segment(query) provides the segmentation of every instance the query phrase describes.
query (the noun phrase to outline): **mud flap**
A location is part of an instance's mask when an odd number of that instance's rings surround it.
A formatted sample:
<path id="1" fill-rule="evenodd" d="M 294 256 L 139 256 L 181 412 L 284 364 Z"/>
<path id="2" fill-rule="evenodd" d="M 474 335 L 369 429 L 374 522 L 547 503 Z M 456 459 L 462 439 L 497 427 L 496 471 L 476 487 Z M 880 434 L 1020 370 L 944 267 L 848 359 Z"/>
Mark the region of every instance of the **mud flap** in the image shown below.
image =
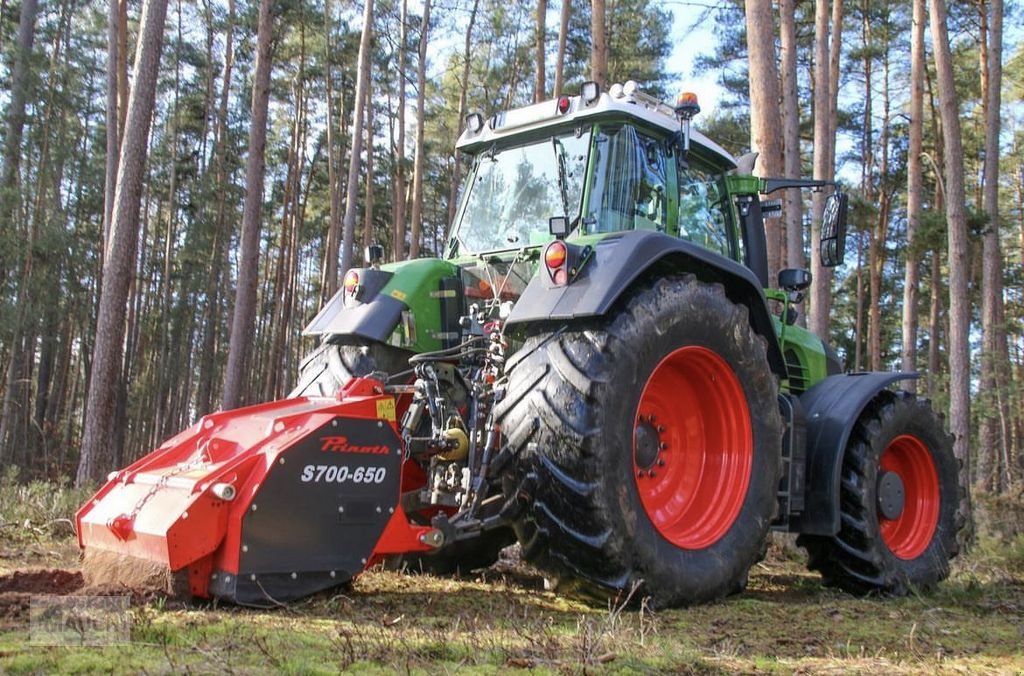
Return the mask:
<path id="1" fill-rule="evenodd" d="M 294 600 L 331 587 L 346 583 L 365 568 L 398 502 L 402 453 L 400 441 L 392 427 L 382 421 L 336 417 L 278 456 L 261 483 L 249 489 L 255 492 L 241 523 L 238 574 L 214 569 L 209 586 L 211 594 L 245 605 L 270 606 Z"/>

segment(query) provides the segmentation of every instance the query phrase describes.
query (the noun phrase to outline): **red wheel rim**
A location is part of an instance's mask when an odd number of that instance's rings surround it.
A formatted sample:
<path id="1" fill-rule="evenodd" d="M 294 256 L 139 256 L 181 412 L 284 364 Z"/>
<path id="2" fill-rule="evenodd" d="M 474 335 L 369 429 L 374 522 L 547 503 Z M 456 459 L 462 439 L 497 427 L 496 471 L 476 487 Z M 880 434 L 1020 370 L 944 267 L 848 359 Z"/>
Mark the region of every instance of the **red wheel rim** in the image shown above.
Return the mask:
<path id="1" fill-rule="evenodd" d="M 882 454 L 880 461 L 881 470 L 896 473 L 902 481 L 905 495 L 903 511 L 896 517 L 889 520 L 879 513 L 879 521 L 882 539 L 895 556 L 907 560 L 914 559 L 923 553 L 931 541 L 937 527 L 940 508 L 940 493 L 936 469 L 929 448 L 918 438 L 911 435 L 900 435 L 891 441 Z"/>
<path id="2" fill-rule="evenodd" d="M 753 444 L 749 411 L 742 387 L 730 366 L 712 350 L 691 346 L 675 350 L 657 365 L 644 387 L 634 422 L 634 478 L 645 513 L 664 538 L 682 549 L 704 549 L 721 539 L 734 523 L 745 501 L 752 468 Z"/>

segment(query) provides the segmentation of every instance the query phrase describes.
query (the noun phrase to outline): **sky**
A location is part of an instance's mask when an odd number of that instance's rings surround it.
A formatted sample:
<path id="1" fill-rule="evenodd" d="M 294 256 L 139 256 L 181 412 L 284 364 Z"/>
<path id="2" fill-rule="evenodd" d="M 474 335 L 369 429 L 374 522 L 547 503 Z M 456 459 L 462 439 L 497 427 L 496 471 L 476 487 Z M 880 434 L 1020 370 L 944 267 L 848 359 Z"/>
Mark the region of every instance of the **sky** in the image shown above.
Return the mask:
<path id="1" fill-rule="evenodd" d="M 714 72 L 708 72 L 699 77 L 693 75 L 693 66 L 698 56 L 712 54 L 717 43 L 714 33 L 714 17 L 709 13 L 703 21 L 694 26 L 696 21 L 708 7 L 709 3 L 664 0 L 663 5 L 673 13 L 673 25 L 671 35 L 674 46 L 668 65 L 669 70 L 678 74 L 676 92 L 687 91 L 696 92 L 703 116 L 713 111 L 722 93 L 722 88 L 716 82 L 718 75 Z"/>

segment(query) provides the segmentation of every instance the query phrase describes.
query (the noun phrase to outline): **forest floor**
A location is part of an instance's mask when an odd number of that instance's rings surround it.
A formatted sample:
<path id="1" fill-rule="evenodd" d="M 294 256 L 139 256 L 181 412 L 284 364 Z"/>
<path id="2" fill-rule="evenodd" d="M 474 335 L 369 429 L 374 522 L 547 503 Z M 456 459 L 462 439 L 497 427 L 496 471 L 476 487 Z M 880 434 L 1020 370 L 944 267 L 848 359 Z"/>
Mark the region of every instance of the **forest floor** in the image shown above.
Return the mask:
<path id="1" fill-rule="evenodd" d="M 717 603 L 684 609 L 656 611 L 586 605 L 544 590 L 543 577 L 511 557 L 472 577 L 457 580 L 376 570 L 363 574 L 351 586 L 272 610 L 253 610 L 222 604 L 183 603 L 139 589 L 85 589 L 75 540 L 64 522 L 44 526 L 10 519 L 0 494 L 0 673 L 127 672 L 185 673 L 326 672 L 407 673 L 490 672 L 526 669 L 557 673 L 612 672 L 729 673 L 1024 673 L 1024 535 L 984 535 L 972 552 L 957 559 L 950 579 L 930 594 L 903 598 L 858 598 L 820 585 L 818 576 L 805 570 L 801 550 L 776 537 L 766 559 L 753 568 L 747 591 Z M 128 616 L 114 645 L 77 647 L 62 634 L 65 645 L 47 645 L 36 633 L 38 595 L 56 595 L 64 599 L 97 594 L 123 601 Z"/>

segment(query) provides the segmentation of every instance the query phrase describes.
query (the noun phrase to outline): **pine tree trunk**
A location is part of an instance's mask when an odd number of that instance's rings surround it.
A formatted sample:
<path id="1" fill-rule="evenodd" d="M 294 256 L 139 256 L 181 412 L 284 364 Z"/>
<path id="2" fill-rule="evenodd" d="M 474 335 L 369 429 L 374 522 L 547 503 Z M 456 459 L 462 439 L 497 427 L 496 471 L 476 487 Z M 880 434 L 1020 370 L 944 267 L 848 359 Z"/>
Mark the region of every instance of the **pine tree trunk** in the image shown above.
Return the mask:
<path id="1" fill-rule="evenodd" d="M 273 33 L 272 5 L 270 0 L 261 0 L 259 5 L 255 73 L 251 104 L 250 130 L 246 168 L 246 193 L 243 205 L 241 243 L 238 262 L 238 278 L 231 326 L 229 350 L 222 401 L 223 409 L 237 408 L 246 399 L 250 357 L 252 349 L 252 329 L 255 322 L 260 244 L 260 228 L 266 159 L 265 154 L 271 73 L 271 53 Z"/>
<path id="2" fill-rule="evenodd" d="M 556 60 L 555 79 L 553 95 L 555 98 L 561 96 L 564 84 L 564 72 L 568 30 L 569 30 L 569 21 L 571 13 L 571 0 L 561 0 L 560 23 L 558 42 L 558 48 Z"/>
<path id="3" fill-rule="evenodd" d="M 882 94 L 882 115 L 881 136 L 879 144 L 880 151 L 878 209 L 876 221 L 872 230 L 872 239 L 869 282 L 870 286 L 869 323 L 869 370 L 877 371 L 882 369 L 882 323 L 881 300 L 883 276 L 886 255 L 885 244 L 888 232 L 890 195 L 888 186 L 889 164 L 889 129 L 890 113 L 889 90 L 889 39 L 886 27 L 883 24 L 883 71 L 881 80 Z"/>
<path id="4" fill-rule="evenodd" d="M 397 155 L 394 185 L 393 242 L 393 253 L 395 262 L 406 258 L 405 240 L 406 236 L 406 209 L 405 148 L 406 67 L 407 17 L 407 0 L 402 0 L 400 18 L 400 31 L 397 78 L 398 82 L 397 143 Z"/>
<path id="5" fill-rule="evenodd" d="M 345 273 L 353 264 L 353 258 L 355 231 L 355 223 L 358 209 L 359 175 L 361 164 L 365 101 L 370 82 L 370 60 L 371 38 L 373 30 L 373 0 L 365 0 L 362 31 L 359 52 L 356 88 L 353 107 L 353 120 L 351 152 L 346 189 L 346 200 L 343 225 L 343 239 L 341 265 L 341 274 Z"/>
<path id="6" fill-rule="evenodd" d="M 968 294 L 968 245 L 965 206 L 966 202 L 960 117 L 947 24 L 947 10 L 945 0 L 931 0 L 930 21 L 939 95 L 944 145 L 949 281 L 949 321 L 948 347 L 950 374 L 950 398 L 949 423 L 954 439 L 954 451 L 961 464 L 961 483 L 965 489 L 960 508 L 965 520 L 964 539 L 968 542 L 973 538 L 969 487 L 971 474 L 970 433 L 970 355 L 969 350 L 970 310 Z"/>
<path id="7" fill-rule="evenodd" d="M 913 0 L 911 48 L 911 74 L 910 78 L 911 94 L 908 125 L 909 143 L 907 163 L 907 234 L 902 323 L 901 370 L 911 372 L 916 370 L 917 354 L 918 312 L 920 265 L 918 230 L 920 225 L 922 198 L 923 166 L 921 155 L 923 151 L 923 116 L 925 0 Z M 916 391 L 916 382 L 909 381 L 903 385 L 910 391 Z"/>
<path id="8" fill-rule="evenodd" d="M 215 355 L 217 348 L 221 307 L 223 270 L 227 248 L 225 241 L 230 239 L 226 224 L 227 198 L 226 141 L 228 105 L 234 54 L 233 43 L 235 8 L 234 0 L 228 0 L 228 11 L 225 42 L 224 68 L 214 136 L 214 169 L 215 191 L 217 203 L 214 220 L 213 247 L 209 260 L 209 269 L 206 284 L 206 297 L 203 312 L 203 339 L 199 363 L 199 384 L 197 396 L 197 410 L 201 415 L 211 411 L 215 397 L 213 392 L 216 379 Z"/>
<path id="9" fill-rule="evenodd" d="M 115 419 L 116 393 L 120 376 L 125 324 L 125 309 L 137 243 L 140 201 L 147 143 L 154 105 L 167 5 L 167 0 L 147 0 L 143 6 L 133 74 L 133 82 L 120 158 L 107 258 L 105 262 L 81 454 L 76 480 L 78 487 L 101 480 L 111 468 L 111 443 L 119 420 Z"/>
<path id="10" fill-rule="evenodd" d="M 534 102 L 543 102 L 546 97 L 546 78 L 545 65 L 547 0 L 537 0 L 536 9 L 535 52 L 536 58 Z"/>
<path id="11" fill-rule="evenodd" d="M 418 258 L 420 254 L 422 231 L 423 197 L 424 143 L 426 72 L 427 49 L 429 32 L 430 0 L 425 0 L 424 5 L 419 44 L 417 74 L 417 116 L 411 218 L 411 237 L 409 258 Z"/>
<path id="12" fill-rule="evenodd" d="M 801 174 L 800 139 L 800 114 L 797 87 L 797 56 L 795 14 L 795 0 L 781 0 L 779 7 L 780 19 L 783 111 L 784 132 L 785 176 L 791 178 L 799 178 Z M 800 189 L 789 189 L 784 193 L 784 219 L 786 231 L 786 266 L 792 268 L 805 268 L 802 228 L 802 202 Z M 801 321 L 805 321 L 802 314 Z"/>
<path id="13" fill-rule="evenodd" d="M 1003 264 L 999 231 L 999 146 L 1002 68 L 1002 0 L 989 0 L 987 7 L 989 12 L 987 43 L 982 31 L 982 91 L 985 121 L 983 209 L 989 221 L 983 235 L 982 287 L 982 326 L 983 344 L 979 398 L 984 404 L 980 416 L 978 481 L 984 487 L 998 491 L 1006 488 L 1008 467 L 1001 467 L 1003 458 L 1010 456 L 1006 448 L 1008 432 L 1003 423 L 1008 417 L 1005 397 L 1009 358 L 1003 319 Z M 983 26 L 986 19 L 986 3 L 982 2 L 979 7 Z"/>
<path id="14" fill-rule="evenodd" d="M 103 251 L 109 241 L 110 221 L 114 203 L 114 196 L 119 155 L 120 123 L 118 99 L 119 87 L 119 64 L 121 63 L 119 33 L 121 6 L 121 0 L 108 0 L 107 53 L 108 60 L 107 68 L 106 115 L 106 150 L 103 237 Z"/>
<path id="15" fill-rule="evenodd" d="M 607 66 L 608 55 L 607 42 L 607 25 L 605 17 L 605 0 L 592 0 L 591 27 L 591 38 L 592 42 L 591 57 L 591 67 L 592 73 L 591 78 L 604 90 L 607 86 L 608 71 Z"/>
<path id="16" fill-rule="evenodd" d="M 471 41 L 479 5 L 479 0 L 474 0 L 466 31 L 463 55 L 463 65 L 458 112 L 458 123 L 456 141 L 463 128 L 465 115 L 472 54 L 471 53 Z M 461 175 L 462 153 L 455 152 L 448 206 L 447 223 L 448 228 L 453 226 L 456 212 L 459 186 Z"/>
<path id="17" fill-rule="evenodd" d="M 332 6 L 331 0 L 324 0 L 324 41 L 326 128 L 329 204 L 329 221 L 325 243 L 323 271 L 321 277 L 321 304 L 333 297 L 337 291 L 339 282 L 338 267 L 341 238 L 341 191 L 339 183 L 339 162 L 335 132 L 335 104 L 331 60 L 333 51 L 332 32 L 333 27 Z"/>
<path id="18" fill-rule="evenodd" d="M 835 139 L 838 121 L 838 88 L 843 4 L 841 0 L 833 0 L 831 23 L 829 19 L 828 4 L 824 2 L 816 3 L 815 21 L 814 92 L 814 138 L 813 175 L 815 179 L 832 180 L 835 168 Z M 820 252 L 820 230 L 826 195 L 817 191 L 812 197 L 811 238 L 810 244 L 812 281 L 808 322 L 808 328 L 822 339 L 828 341 L 832 297 L 831 292 L 832 270 L 821 265 Z M 831 25 L 831 41 L 828 35 Z"/>
<path id="19" fill-rule="evenodd" d="M 368 87 L 365 101 L 366 111 L 366 172 L 364 202 L 363 235 L 363 251 L 375 242 L 374 223 L 374 187 L 375 183 L 374 176 L 374 114 L 372 88 Z"/>
<path id="20" fill-rule="evenodd" d="M 751 107 L 751 148 L 759 153 L 757 164 L 759 176 L 779 176 L 783 173 L 782 122 L 780 113 L 779 78 L 775 50 L 773 13 L 771 0 L 748 0 L 745 4 L 747 24 L 747 43 L 749 59 L 749 92 Z M 781 265 L 781 228 L 778 219 L 765 219 L 768 259 L 768 274 L 769 284 L 773 282 Z"/>

